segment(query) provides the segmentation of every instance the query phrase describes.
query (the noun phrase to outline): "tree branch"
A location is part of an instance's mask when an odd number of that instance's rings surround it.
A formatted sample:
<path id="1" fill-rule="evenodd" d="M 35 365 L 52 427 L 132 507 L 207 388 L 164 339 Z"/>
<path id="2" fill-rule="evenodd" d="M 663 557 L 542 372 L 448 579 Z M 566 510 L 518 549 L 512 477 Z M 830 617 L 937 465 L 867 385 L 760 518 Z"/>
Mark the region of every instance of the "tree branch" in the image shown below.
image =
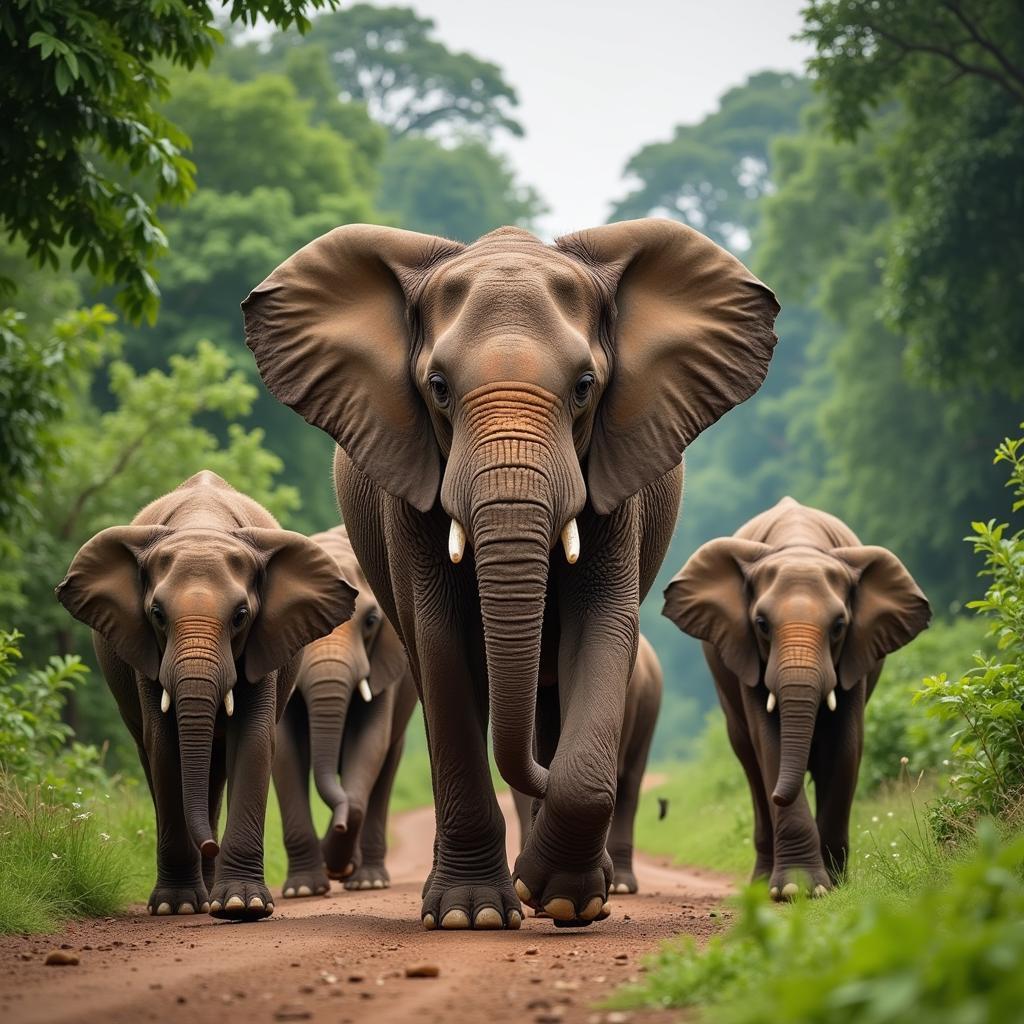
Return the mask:
<path id="1" fill-rule="evenodd" d="M 944 0 L 943 6 L 952 13 L 967 31 L 975 42 L 994 57 L 1003 69 L 1024 86 L 1024 69 L 1016 67 L 998 47 L 982 34 L 980 30 L 963 12 L 958 3 L 953 0 Z"/>
<path id="2" fill-rule="evenodd" d="M 90 499 L 109 484 L 126 469 L 128 464 L 144 442 L 150 430 L 147 426 L 147 431 L 131 442 L 121 453 L 109 471 L 80 492 L 73 504 L 59 531 L 60 537 L 65 540 L 70 539 L 73 531 L 82 512 Z"/>

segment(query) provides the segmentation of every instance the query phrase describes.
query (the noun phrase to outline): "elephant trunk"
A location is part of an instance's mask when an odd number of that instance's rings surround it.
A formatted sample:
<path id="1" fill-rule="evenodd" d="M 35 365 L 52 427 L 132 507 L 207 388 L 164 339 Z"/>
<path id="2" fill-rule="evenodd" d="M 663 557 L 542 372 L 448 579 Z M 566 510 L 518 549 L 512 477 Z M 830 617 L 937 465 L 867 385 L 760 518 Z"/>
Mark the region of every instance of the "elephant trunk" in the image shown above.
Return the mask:
<path id="1" fill-rule="evenodd" d="M 346 832 L 348 823 L 349 798 L 339 779 L 338 767 L 342 741 L 349 703 L 355 681 L 346 685 L 335 681 L 316 681 L 308 691 L 307 697 L 313 777 L 317 793 L 333 811 L 331 827 L 336 832 Z"/>
<path id="2" fill-rule="evenodd" d="M 787 806 L 793 803 L 803 787 L 815 725 L 820 704 L 820 687 L 817 681 L 803 681 L 780 683 L 778 696 L 780 720 L 780 766 L 778 779 L 772 795 L 773 802 L 779 806 Z"/>
<path id="3" fill-rule="evenodd" d="M 473 518 L 474 549 L 485 642 L 494 755 L 500 775 L 514 789 L 534 797 L 544 797 L 548 772 L 533 757 L 533 742 L 541 642 L 549 562 L 551 526 L 533 503 L 504 502 L 485 505 Z"/>

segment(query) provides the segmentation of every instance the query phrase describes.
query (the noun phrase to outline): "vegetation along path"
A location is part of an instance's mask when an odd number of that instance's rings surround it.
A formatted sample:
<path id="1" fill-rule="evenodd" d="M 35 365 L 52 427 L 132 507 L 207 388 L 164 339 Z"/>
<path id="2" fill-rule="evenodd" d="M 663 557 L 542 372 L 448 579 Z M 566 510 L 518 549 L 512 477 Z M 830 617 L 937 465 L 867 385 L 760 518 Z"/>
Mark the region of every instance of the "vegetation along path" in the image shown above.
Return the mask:
<path id="1" fill-rule="evenodd" d="M 640 895 L 614 898 L 611 919 L 586 929 L 556 929 L 550 921 L 528 917 L 519 932 L 424 932 L 417 920 L 420 885 L 430 866 L 434 812 L 428 808 L 398 814 L 393 821 L 392 889 L 384 892 L 345 892 L 336 886 L 329 897 L 278 902 L 274 917 L 256 924 L 221 923 L 207 917 L 152 918 L 140 906 L 129 917 L 76 923 L 56 937 L 0 937 L 0 1017 L 15 1024 L 97 1021 L 223 1021 L 226 1013 L 242 1013 L 247 1021 L 447 1021 L 531 1022 L 654 1021 L 663 1015 L 647 1011 L 613 1015 L 594 1007 L 641 970 L 641 957 L 663 939 L 681 932 L 704 938 L 717 929 L 716 905 L 729 893 L 729 882 L 709 874 L 676 869 L 642 855 L 637 861 Z M 47 953 L 60 947 L 79 958 L 78 966 L 46 966 Z M 517 832 L 510 799 L 504 797 L 511 856 Z M 438 968 L 437 977 L 406 977 L 415 967 Z"/>

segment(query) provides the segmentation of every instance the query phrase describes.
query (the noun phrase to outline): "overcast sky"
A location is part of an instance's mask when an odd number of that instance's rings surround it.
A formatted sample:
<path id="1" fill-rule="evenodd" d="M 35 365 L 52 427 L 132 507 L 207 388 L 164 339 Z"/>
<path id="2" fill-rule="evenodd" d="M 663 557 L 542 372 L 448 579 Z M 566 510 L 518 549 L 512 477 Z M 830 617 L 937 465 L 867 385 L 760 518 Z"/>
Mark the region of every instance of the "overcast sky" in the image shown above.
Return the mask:
<path id="1" fill-rule="evenodd" d="M 519 117 L 527 133 L 522 141 L 503 137 L 498 147 L 510 153 L 522 179 L 538 188 L 553 211 L 543 224 L 544 234 L 551 235 L 605 222 L 610 202 L 624 193 L 622 171 L 629 157 L 643 144 L 669 138 L 676 123 L 692 123 L 714 109 L 721 93 L 759 69 L 799 70 L 809 52 L 808 45 L 791 40 L 801 24 L 799 11 L 806 0 L 517 0 L 500 4 L 485 0 L 401 0 L 437 23 L 439 38 L 452 49 L 465 50 L 501 65 L 520 98 Z"/>

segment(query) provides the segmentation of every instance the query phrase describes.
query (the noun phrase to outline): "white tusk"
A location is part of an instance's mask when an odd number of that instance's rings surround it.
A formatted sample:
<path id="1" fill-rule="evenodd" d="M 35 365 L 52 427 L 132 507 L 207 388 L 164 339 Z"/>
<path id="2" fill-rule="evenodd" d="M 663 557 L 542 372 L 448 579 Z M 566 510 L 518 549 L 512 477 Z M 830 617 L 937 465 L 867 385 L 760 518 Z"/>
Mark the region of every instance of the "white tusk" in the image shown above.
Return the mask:
<path id="1" fill-rule="evenodd" d="M 451 523 L 449 539 L 449 553 L 452 563 L 457 564 L 461 562 L 464 553 L 466 537 L 464 529 L 454 518 Z"/>
<path id="2" fill-rule="evenodd" d="M 837 707 L 836 695 L 834 689 L 827 694 L 826 703 L 830 711 L 836 711 Z"/>
<path id="3" fill-rule="evenodd" d="M 171 698 L 169 693 L 170 692 L 163 688 L 161 702 L 161 711 L 166 714 L 169 710 L 171 705 Z"/>
<path id="4" fill-rule="evenodd" d="M 372 693 L 367 679 L 363 678 L 360 682 L 358 688 L 363 700 L 368 703 L 372 701 Z"/>
<path id="5" fill-rule="evenodd" d="M 580 540 L 578 528 L 574 517 L 566 524 L 561 533 L 561 539 L 565 553 L 566 558 L 569 564 L 575 564 L 579 558 L 580 554 Z"/>
<path id="6" fill-rule="evenodd" d="M 767 700 L 766 708 L 768 713 L 771 714 L 774 710 L 776 706 L 776 694 L 770 691 Z"/>
<path id="7" fill-rule="evenodd" d="M 224 706 L 227 716 L 232 717 L 234 710 L 234 702 L 233 691 L 229 690 L 224 699 Z"/>

